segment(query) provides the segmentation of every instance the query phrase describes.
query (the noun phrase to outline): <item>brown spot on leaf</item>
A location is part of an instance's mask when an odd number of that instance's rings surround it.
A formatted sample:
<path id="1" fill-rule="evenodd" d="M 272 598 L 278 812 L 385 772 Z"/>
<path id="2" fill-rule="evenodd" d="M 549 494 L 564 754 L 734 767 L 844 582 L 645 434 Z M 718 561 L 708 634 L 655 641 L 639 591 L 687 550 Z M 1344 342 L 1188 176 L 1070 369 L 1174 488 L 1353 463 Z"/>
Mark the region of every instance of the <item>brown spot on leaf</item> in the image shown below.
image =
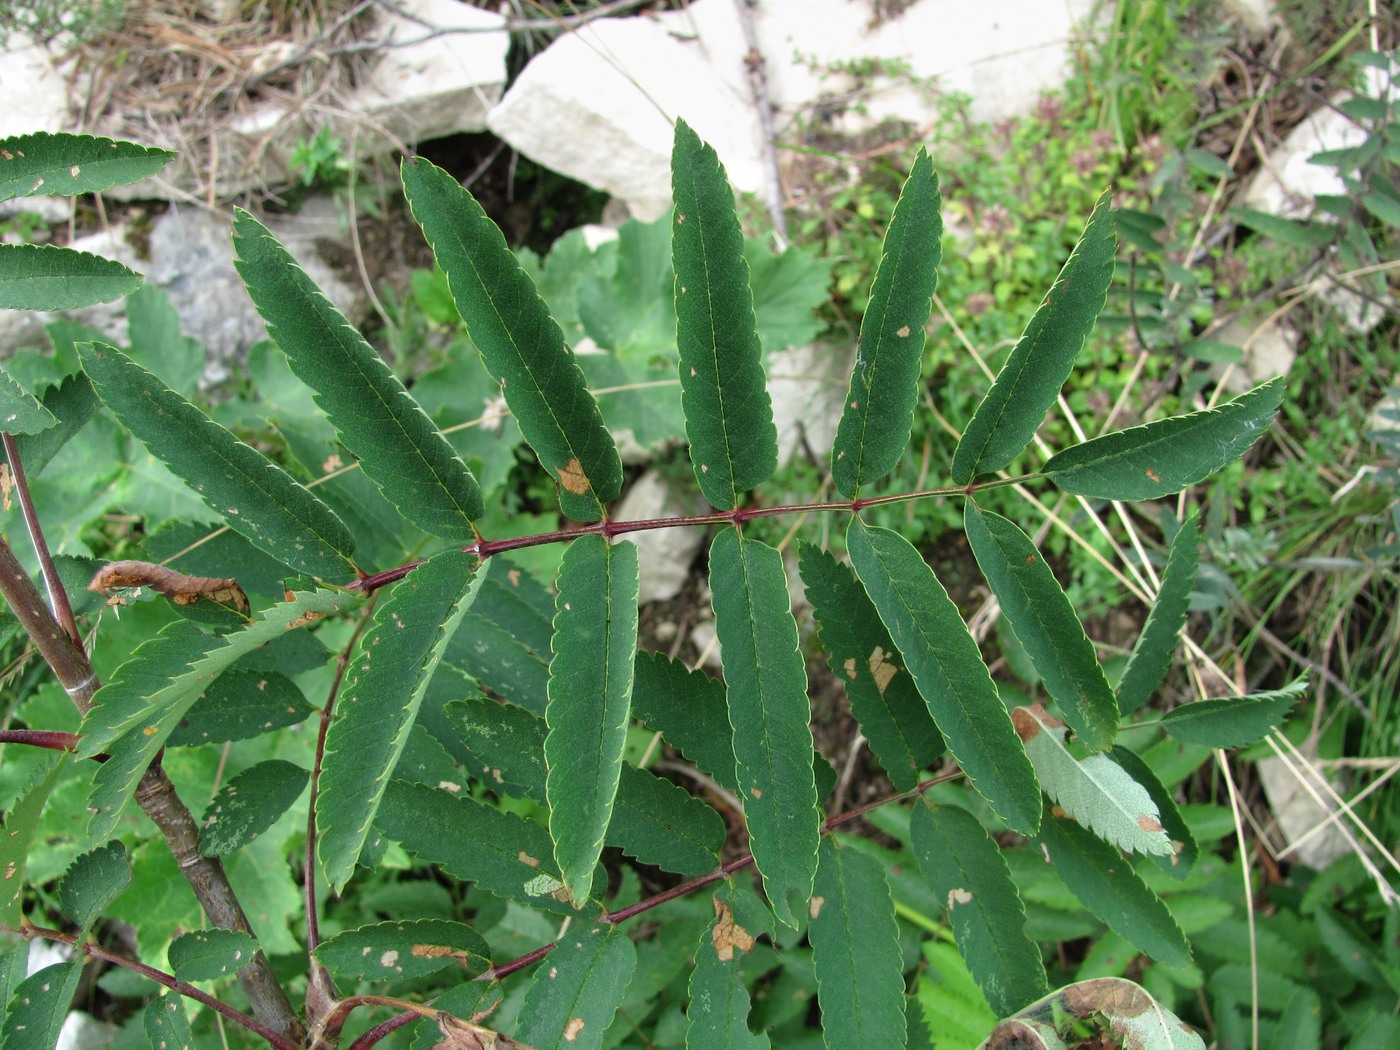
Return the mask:
<path id="1" fill-rule="evenodd" d="M 899 669 L 890 658 L 891 654 L 887 652 L 877 645 L 868 660 L 868 666 L 880 695 L 884 694 L 886 688 Z"/>
<path id="2" fill-rule="evenodd" d="M 1067 1011 L 1082 1019 L 1096 1013 L 1102 1013 L 1114 1017 L 1137 1017 L 1152 1009 L 1153 1001 L 1150 995 L 1136 984 L 1121 978 L 1097 978 L 1073 984 L 1063 989 L 1061 999 Z"/>
<path id="3" fill-rule="evenodd" d="M 1140 814 L 1137 818 L 1137 825 L 1144 831 L 1148 833 L 1154 833 L 1164 831 L 1163 825 L 1156 819 L 1147 814 Z"/>
<path id="4" fill-rule="evenodd" d="M 756 799 L 760 799 L 763 794 L 762 790 L 757 787 L 752 787 L 750 790 L 750 794 Z"/>
<path id="5" fill-rule="evenodd" d="M 855 680 L 857 676 L 857 666 L 855 658 L 847 658 L 843 663 L 843 667 L 847 677 L 851 680 Z"/>
<path id="6" fill-rule="evenodd" d="M 744 952 L 751 950 L 756 940 L 746 929 L 736 923 L 731 909 L 717 898 L 713 898 L 717 919 L 711 931 L 711 940 L 719 959 L 725 963 L 733 960 L 735 947 Z"/>
<path id="7" fill-rule="evenodd" d="M 1150 467 L 1145 470 L 1146 476 L 1155 483 L 1160 483 L 1162 480 L 1160 473 Z"/>
<path id="8" fill-rule="evenodd" d="M 581 1018 L 576 1017 L 570 1019 L 567 1023 L 563 1033 L 565 1041 L 570 1042 L 574 1041 L 585 1026 L 585 1021 Z"/>
<path id="9" fill-rule="evenodd" d="M 809 903 L 809 917 L 813 920 L 817 919 L 825 902 L 825 898 L 814 894 Z"/>
<path id="10" fill-rule="evenodd" d="M 1037 559 L 1034 554 L 1026 555 L 1025 563 L 1029 565 L 1036 563 Z"/>
<path id="11" fill-rule="evenodd" d="M 895 334 L 900 338 L 907 338 L 910 334 L 910 326 L 906 324 L 898 328 Z"/>
<path id="12" fill-rule="evenodd" d="M 559 469 L 559 482 L 568 491 L 576 495 L 585 495 L 590 491 L 591 485 L 577 457 L 573 457 L 564 466 Z"/>
<path id="13" fill-rule="evenodd" d="M 336 453 L 331 453 L 323 462 L 321 466 L 324 474 L 329 474 L 340 469 L 344 464 L 340 456 Z"/>
<path id="14" fill-rule="evenodd" d="M 949 911 L 953 910 L 955 906 L 969 904 L 973 899 L 973 894 L 964 888 L 957 887 L 950 890 L 948 895 L 947 906 Z"/>
<path id="15" fill-rule="evenodd" d="M 518 855 L 518 860 L 530 867 L 539 867 L 540 861 L 522 850 Z"/>
<path id="16" fill-rule="evenodd" d="M 683 225 L 686 218 L 685 214 L 682 212 L 677 212 L 676 217 L 677 225 Z"/>
<path id="17" fill-rule="evenodd" d="M 70 166 L 70 176 L 76 180 L 80 174 L 80 166 L 75 164 Z"/>
<path id="18" fill-rule="evenodd" d="M 520 570 L 516 569 L 512 569 L 507 572 L 508 579 L 512 586 L 518 588 L 520 584 L 521 578 Z"/>

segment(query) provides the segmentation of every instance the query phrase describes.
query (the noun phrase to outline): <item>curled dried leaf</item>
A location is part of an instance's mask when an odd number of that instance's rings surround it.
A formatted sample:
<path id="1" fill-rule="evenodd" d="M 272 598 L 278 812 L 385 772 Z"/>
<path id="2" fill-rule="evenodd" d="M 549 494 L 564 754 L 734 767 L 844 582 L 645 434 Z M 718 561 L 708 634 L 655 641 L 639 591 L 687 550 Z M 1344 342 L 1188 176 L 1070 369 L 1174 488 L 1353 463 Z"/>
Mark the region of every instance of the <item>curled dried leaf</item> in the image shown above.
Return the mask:
<path id="1" fill-rule="evenodd" d="M 215 578 L 188 576 L 158 564 L 135 560 L 121 560 L 109 563 L 96 573 L 87 589 L 107 595 L 115 590 L 148 587 L 168 598 L 178 605 L 191 605 L 203 598 L 228 607 L 245 614 L 250 610 L 247 597 L 234 578 Z M 109 597 L 109 603 L 114 604 L 121 600 Z"/>

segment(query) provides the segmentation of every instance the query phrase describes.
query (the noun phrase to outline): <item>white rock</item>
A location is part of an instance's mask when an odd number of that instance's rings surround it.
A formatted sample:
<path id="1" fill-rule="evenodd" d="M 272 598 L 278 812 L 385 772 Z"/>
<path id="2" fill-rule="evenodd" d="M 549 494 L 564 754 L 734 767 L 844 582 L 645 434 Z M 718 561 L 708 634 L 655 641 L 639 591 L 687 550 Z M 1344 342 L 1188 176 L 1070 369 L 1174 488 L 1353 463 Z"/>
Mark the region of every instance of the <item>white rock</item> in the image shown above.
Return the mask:
<path id="1" fill-rule="evenodd" d="M 79 1011 L 73 1011 L 66 1016 L 54 1050 L 103 1050 L 111 1044 L 115 1037 L 117 1029 L 113 1026 L 96 1020 L 89 1014 Z"/>
<path id="2" fill-rule="evenodd" d="M 58 131 L 64 129 L 67 118 L 68 87 L 64 78 L 54 67 L 49 52 L 31 41 L 24 34 L 16 32 L 10 35 L 6 49 L 0 52 L 0 98 L 4 98 L 4 105 L 0 107 L 0 138 L 38 131 Z"/>
<path id="3" fill-rule="evenodd" d="M 627 534 L 622 538 L 638 546 L 640 565 L 640 603 L 668 600 L 678 594 L 688 578 L 691 566 L 704 539 L 703 529 L 695 527 L 676 527 Z M 635 481 L 613 512 L 613 520 L 628 521 L 677 516 L 695 512 L 693 495 L 688 503 L 680 498 L 664 474 L 653 468 Z M 693 494 L 693 486 L 681 488 L 688 494 Z"/>
<path id="4" fill-rule="evenodd" d="M 690 631 L 690 641 L 700 655 L 700 659 L 703 664 L 715 670 L 722 670 L 722 655 L 714 621 L 710 619 L 697 621 Z"/>
<path id="5" fill-rule="evenodd" d="M 1309 836 L 1290 856 L 1319 871 L 1351 849 L 1346 839 L 1336 826 L 1330 825 L 1313 832 L 1328 819 L 1329 813 L 1299 781 L 1292 769 L 1281 758 L 1270 757 L 1258 761 L 1257 768 L 1269 805 L 1285 843 L 1291 846 Z M 1321 798 L 1327 798 L 1321 789 L 1314 785 L 1314 789 Z"/>
<path id="6" fill-rule="evenodd" d="M 1223 343 L 1244 348 L 1243 363 L 1226 371 L 1223 366 L 1214 370 L 1217 375 L 1224 375 L 1225 388 L 1235 393 L 1242 393 L 1263 382 L 1288 373 L 1296 357 L 1298 334 L 1292 329 L 1280 324 L 1275 320 L 1265 320 L 1262 324 L 1230 322 L 1213 337 Z"/>
<path id="7" fill-rule="evenodd" d="M 852 354 L 840 352 L 828 345 L 814 344 L 791 348 L 769 355 L 767 385 L 773 404 L 774 419 L 778 430 L 779 463 L 786 466 L 799 452 L 804 444 L 816 457 L 825 458 L 832 448 L 849 382 Z"/>
<path id="8" fill-rule="evenodd" d="M 1280 19 L 1273 0 L 1221 0 L 1220 6 L 1227 15 L 1234 16 L 1247 31 L 1253 34 L 1262 35 L 1281 23 Z"/>

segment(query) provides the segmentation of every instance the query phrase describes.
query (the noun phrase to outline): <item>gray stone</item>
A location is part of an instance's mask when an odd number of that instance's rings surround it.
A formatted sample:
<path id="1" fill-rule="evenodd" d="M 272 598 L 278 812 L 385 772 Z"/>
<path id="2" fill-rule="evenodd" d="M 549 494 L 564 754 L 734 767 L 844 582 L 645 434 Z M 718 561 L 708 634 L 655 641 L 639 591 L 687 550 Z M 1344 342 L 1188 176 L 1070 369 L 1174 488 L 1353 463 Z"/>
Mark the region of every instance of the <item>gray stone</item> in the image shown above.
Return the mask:
<path id="1" fill-rule="evenodd" d="M 626 534 L 623 538 L 639 547 L 641 577 L 639 602 L 668 600 L 680 592 L 689 575 L 690 569 L 704 539 L 703 529 L 695 527 L 677 527 Z M 646 472 L 633 483 L 613 513 L 613 520 L 628 521 L 678 516 L 697 512 L 692 486 L 683 486 L 681 490 L 691 498 L 682 500 L 664 473 L 654 469 Z"/>
<path id="2" fill-rule="evenodd" d="M 1226 369 L 1224 365 L 1214 370 L 1218 377 L 1223 376 L 1225 388 L 1235 393 L 1242 393 L 1255 386 L 1268 380 L 1288 373 L 1296 357 L 1298 333 L 1274 320 L 1267 320 L 1257 323 L 1232 322 L 1220 330 L 1214 338 L 1223 343 L 1243 348 L 1244 356 L 1241 365 Z"/>
<path id="3" fill-rule="evenodd" d="M 4 50 L 0 52 L 0 98 L 4 98 L 4 105 L 0 107 L 0 138 L 40 131 L 57 131 L 66 129 L 68 93 L 66 81 L 54 66 L 53 55 L 21 33 L 14 33 L 10 37 Z"/>
<path id="4" fill-rule="evenodd" d="M 813 344 L 780 351 L 769 355 L 767 385 L 773 404 L 774 420 L 778 430 L 779 462 L 784 465 L 790 463 L 804 447 L 817 457 L 824 459 L 831 451 L 849 383 L 852 355 L 823 344 Z"/>

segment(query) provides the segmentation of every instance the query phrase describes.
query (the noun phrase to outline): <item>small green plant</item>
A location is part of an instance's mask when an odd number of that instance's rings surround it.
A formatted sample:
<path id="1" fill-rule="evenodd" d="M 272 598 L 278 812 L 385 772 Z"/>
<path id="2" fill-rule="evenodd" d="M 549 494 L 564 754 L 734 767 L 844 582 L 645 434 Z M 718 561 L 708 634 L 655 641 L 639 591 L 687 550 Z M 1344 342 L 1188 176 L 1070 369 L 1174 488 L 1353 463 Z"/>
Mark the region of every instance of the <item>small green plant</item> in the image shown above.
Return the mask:
<path id="1" fill-rule="evenodd" d="M 350 163 L 346 155 L 344 141 L 334 134 L 328 125 L 322 124 L 311 138 L 299 140 L 294 146 L 289 158 L 289 165 L 292 170 L 299 173 L 302 187 L 308 189 L 315 187 L 335 188 L 343 184 L 350 174 Z"/>
<path id="2" fill-rule="evenodd" d="M 784 505 L 761 500 L 778 460 L 752 271 L 727 181 L 712 149 L 676 124 L 669 254 L 681 417 L 696 486 L 713 511 L 656 521 L 613 520 L 624 477 L 616 441 L 559 324 L 495 226 L 453 176 L 418 158 L 403 163 L 402 184 L 475 349 L 407 388 L 250 213 L 233 223 L 239 271 L 274 340 L 250 363 L 259 380 L 218 414 L 257 443 L 245 443 L 171 387 L 191 347 L 159 323 L 160 298 L 140 295 L 128 350 L 69 331 L 58 376 L 2 383 L 7 481 L 29 531 L 47 603 L 8 541 L 0 543 L 0 584 L 20 695 L 3 743 L 9 803 L 1 847 L 5 1050 L 49 1048 L 90 958 L 161 986 L 141 1015 L 151 1045 L 184 1044 L 215 1024 L 282 1050 L 368 1049 L 410 1024 L 415 1047 L 758 1046 L 800 1038 L 809 1021 L 780 990 L 815 986 L 827 1047 L 918 1045 L 972 1016 L 980 1036 L 1063 1047 L 1066 1027 L 1094 1020 L 1160 1050 L 1205 1045 L 1172 1011 L 1193 1005 L 1156 971 L 1189 972 L 1193 954 L 1175 912 L 1152 887 L 1204 878 L 1192 825 L 1163 785 L 1170 765 L 1194 770 L 1215 748 L 1248 746 L 1281 724 L 1306 684 L 1152 711 L 1148 705 L 1174 656 L 1197 570 L 1197 518 L 1175 519 L 1157 598 L 1115 686 L 1038 546 L 1014 521 L 983 506 L 987 495 L 1019 482 L 1087 501 L 1147 501 L 1177 494 L 1240 457 L 1271 424 L 1283 392 L 1274 381 L 1221 406 L 1083 440 L 1032 464 L 1024 456 L 1105 304 L 1116 258 L 1113 209 L 1105 194 L 930 487 L 893 492 L 877 488 L 904 457 L 915 422 L 943 229 L 939 181 L 922 150 L 898 193 L 870 293 L 830 468 L 831 498 Z M 871 805 L 825 809 L 836 774 L 812 741 L 807 673 L 781 551 L 754 536 L 753 522 L 805 514 L 844 520 L 845 562 L 821 544 L 800 544 L 797 565 L 820 627 L 817 643 L 893 788 Z M 51 556 L 31 479 L 66 455 L 131 457 L 169 485 L 160 529 L 104 539 L 143 556 L 61 563 Z M 638 555 L 627 534 L 674 527 L 712 529 L 707 572 L 725 675 L 715 680 L 638 648 Z M 940 577 L 908 539 L 869 520 L 873 509 L 956 500 L 972 555 L 1045 689 L 1045 703 L 1007 704 Z M 458 369 L 479 369 L 548 478 L 567 525 L 536 530 L 487 507 L 511 448 L 463 454 L 414 394 L 453 401 Z M 1079 978 L 1044 959 L 1023 900 L 1052 877 L 1075 929 L 1112 930 L 1125 953 L 1150 958 L 1140 981 Z M 74 156 L 141 158 L 107 168 L 107 184 L 139 177 L 159 156 L 101 140 L 61 136 L 4 143 L 0 187 L 34 186 L 32 172 L 76 168 Z M 627 759 L 634 722 L 663 737 L 706 787 L 695 793 Z M 9 305 L 38 305 L 33 256 L 0 254 L 0 290 Z M 866 813 L 908 836 L 909 867 L 851 829 Z M 542 545 L 562 548 L 554 593 L 510 558 Z M 75 957 L 22 978 L 29 941 L 68 944 Z M 136 954 L 103 943 L 104 917 L 137 924 Z M 92 588 L 133 604 L 85 637 L 100 600 Z M 946 991 L 958 974 L 983 1005 L 970 1015 L 952 1007 Z M 167 771 L 210 801 L 200 824 L 177 795 Z M 926 935 L 946 915 L 955 952 Z M 17 658 L 36 651 L 58 683 Z M 101 266 L 62 258 L 78 277 Z M 135 800 L 158 834 L 128 815 Z"/>

